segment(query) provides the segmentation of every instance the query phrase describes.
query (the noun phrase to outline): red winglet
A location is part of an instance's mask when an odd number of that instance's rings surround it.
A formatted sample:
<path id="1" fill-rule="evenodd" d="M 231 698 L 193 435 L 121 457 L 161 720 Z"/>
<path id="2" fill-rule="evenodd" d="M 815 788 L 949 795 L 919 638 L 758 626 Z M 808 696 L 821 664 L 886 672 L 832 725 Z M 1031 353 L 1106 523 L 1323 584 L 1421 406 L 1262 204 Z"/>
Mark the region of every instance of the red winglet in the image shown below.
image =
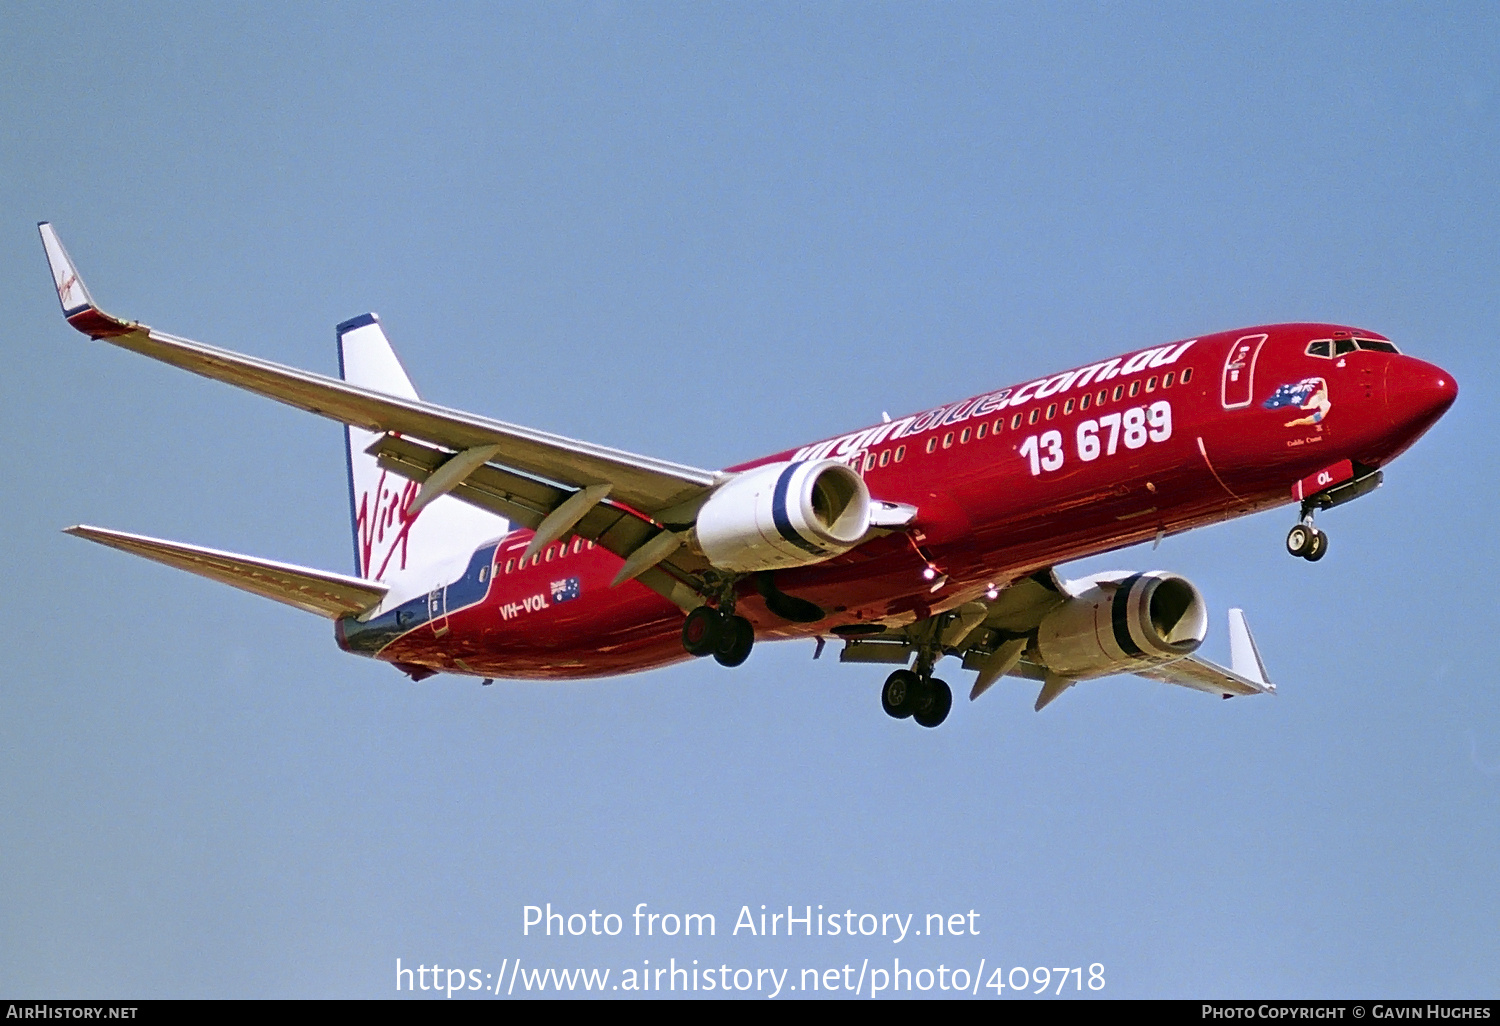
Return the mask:
<path id="1" fill-rule="evenodd" d="M 107 338 L 121 336 L 141 329 L 142 325 L 125 321 L 105 313 L 94 304 L 71 259 L 50 223 L 41 221 L 38 226 L 63 313 L 70 325 L 93 338 Z"/>

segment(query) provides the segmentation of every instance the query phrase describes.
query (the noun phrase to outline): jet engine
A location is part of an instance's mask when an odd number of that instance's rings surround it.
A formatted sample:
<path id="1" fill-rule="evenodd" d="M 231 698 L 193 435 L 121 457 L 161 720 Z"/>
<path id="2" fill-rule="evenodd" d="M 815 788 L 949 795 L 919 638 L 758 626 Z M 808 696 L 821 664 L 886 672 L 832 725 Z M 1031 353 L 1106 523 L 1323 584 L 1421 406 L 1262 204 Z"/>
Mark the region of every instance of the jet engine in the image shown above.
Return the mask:
<path id="1" fill-rule="evenodd" d="M 1036 651 L 1045 666 L 1060 677 L 1083 679 L 1127 672 L 1185 657 L 1197 649 L 1206 635 L 1208 624 L 1206 604 L 1197 588 L 1188 579 L 1162 570 L 1125 576 L 1097 577 L 1075 583 L 1087 585 L 1044 618 L 1037 629 Z"/>
<path id="2" fill-rule="evenodd" d="M 696 546 L 716 569 L 750 572 L 812 564 L 832 558 L 854 547 L 866 534 L 871 524 L 872 502 L 864 480 L 850 467 L 835 460 L 775 463 L 743 472 L 715 491 L 698 513 L 693 538 Z"/>

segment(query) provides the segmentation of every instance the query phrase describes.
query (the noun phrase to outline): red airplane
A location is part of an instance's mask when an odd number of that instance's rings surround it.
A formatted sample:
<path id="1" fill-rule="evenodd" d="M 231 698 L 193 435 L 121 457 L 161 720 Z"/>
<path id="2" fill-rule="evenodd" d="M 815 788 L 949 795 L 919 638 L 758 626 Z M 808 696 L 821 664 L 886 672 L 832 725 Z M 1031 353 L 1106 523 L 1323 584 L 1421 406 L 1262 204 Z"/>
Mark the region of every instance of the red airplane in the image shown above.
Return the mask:
<path id="1" fill-rule="evenodd" d="M 1195 655 L 1209 624 L 1203 596 L 1189 580 L 1168 572 L 1110 572 L 1064 582 L 1055 565 L 1293 502 L 1300 516 L 1286 538 L 1289 553 L 1316 562 L 1329 548 L 1313 514 L 1364 495 L 1382 483 L 1382 468 L 1430 428 L 1457 398 L 1452 374 L 1400 352 L 1385 336 L 1354 327 L 1300 322 L 1235 330 L 1138 350 L 895 419 L 718 472 L 686 467 L 445 408 L 419 399 L 373 313 L 339 324 L 340 380 L 175 337 L 104 313 L 94 304 L 51 226 L 39 227 L 66 320 L 84 334 L 345 424 L 357 577 L 82 525 L 68 532 L 332 618 L 341 648 L 391 663 L 417 681 L 442 671 L 481 678 L 576 679 L 634 672 L 708 654 L 727 667 L 744 663 L 756 640 L 839 639 L 842 661 L 896 664 L 881 692 L 886 712 L 933 728 L 948 716 L 953 694 L 933 670 L 944 655 L 977 672 L 971 700 L 1006 674 L 1039 680 L 1038 711 L 1079 680 L 1129 673 L 1229 697 L 1273 691 L 1241 610 L 1229 610 L 1231 667 Z"/>

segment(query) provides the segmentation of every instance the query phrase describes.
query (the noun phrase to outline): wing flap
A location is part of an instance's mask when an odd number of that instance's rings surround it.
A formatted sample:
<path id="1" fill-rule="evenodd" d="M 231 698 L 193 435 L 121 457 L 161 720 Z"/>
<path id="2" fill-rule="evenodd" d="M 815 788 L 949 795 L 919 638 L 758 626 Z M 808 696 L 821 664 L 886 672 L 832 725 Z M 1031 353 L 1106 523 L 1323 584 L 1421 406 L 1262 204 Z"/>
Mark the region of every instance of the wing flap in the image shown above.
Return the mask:
<path id="1" fill-rule="evenodd" d="M 486 464 L 476 469 L 451 491 L 454 496 L 534 530 L 579 493 L 493 464 Z M 625 559 L 662 529 L 636 511 L 613 501 L 613 494 L 591 505 L 574 524 L 557 537 L 581 536 Z M 371 450 L 379 459 L 381 467 L 421 484 L 437 471 L 448 454 L 408 439 L 388 434 Z M 673 557 L 672 562 L 688 573 L 709 569 L 707 561 L 684 550 Z"/>
<path id="2" fill-rule="evenodd" d="M 387 591 L 386 585 L 362 579 L 233 553 L 84 525 L 65 528 L 65 533 L 77 536 L 332 619 L 363 612 L 381 602 Z"/>
<path id="3" fill-rule="evenodd" d="M 489 463 L 476 469 L 451 491 L 454 496 L 534 530 L 578 493 Z M 560 538 L 579 536 L 626 560 L 664 530 L 635 511 L 605 499 L 593 504 Z M 686 611 L 703 603 L 691 576 L 708 568 L 708 561 L 681 547 L 668 560 L 638 574 L 635 578 Z M 387 434 L 370 450 L 379 457 L 381 467 L 421 484 L 437 471 L 448 454 L 408 439 Z"/>

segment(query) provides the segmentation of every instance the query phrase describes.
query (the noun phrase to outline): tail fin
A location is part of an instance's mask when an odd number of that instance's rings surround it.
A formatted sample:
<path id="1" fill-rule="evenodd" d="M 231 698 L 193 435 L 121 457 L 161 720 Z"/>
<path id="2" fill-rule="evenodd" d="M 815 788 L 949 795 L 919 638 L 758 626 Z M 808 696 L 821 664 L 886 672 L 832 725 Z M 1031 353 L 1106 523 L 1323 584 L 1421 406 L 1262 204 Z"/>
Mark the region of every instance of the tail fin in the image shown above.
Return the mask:
<path id="1" fill-rule="evenodd" d="M 365 451 L 382 435 L 348 425 L 346 441 L 356 572 L 365 579 L 387 580 L 408 570 L 423 570 L 454 561 L 465 563 L 479 544 L 510 532 L 509 521 L 450 496 L 441 496 L 419 510 L 410 509 L 419 492 L 419 484 L 380 468 L 376 459 Z M 417 393 L 385 335 L 376 315 L 371 313 L 343 322 L 337 328 L 341 377 L 352 384 L 404 398 L 417 399 Z"/>

